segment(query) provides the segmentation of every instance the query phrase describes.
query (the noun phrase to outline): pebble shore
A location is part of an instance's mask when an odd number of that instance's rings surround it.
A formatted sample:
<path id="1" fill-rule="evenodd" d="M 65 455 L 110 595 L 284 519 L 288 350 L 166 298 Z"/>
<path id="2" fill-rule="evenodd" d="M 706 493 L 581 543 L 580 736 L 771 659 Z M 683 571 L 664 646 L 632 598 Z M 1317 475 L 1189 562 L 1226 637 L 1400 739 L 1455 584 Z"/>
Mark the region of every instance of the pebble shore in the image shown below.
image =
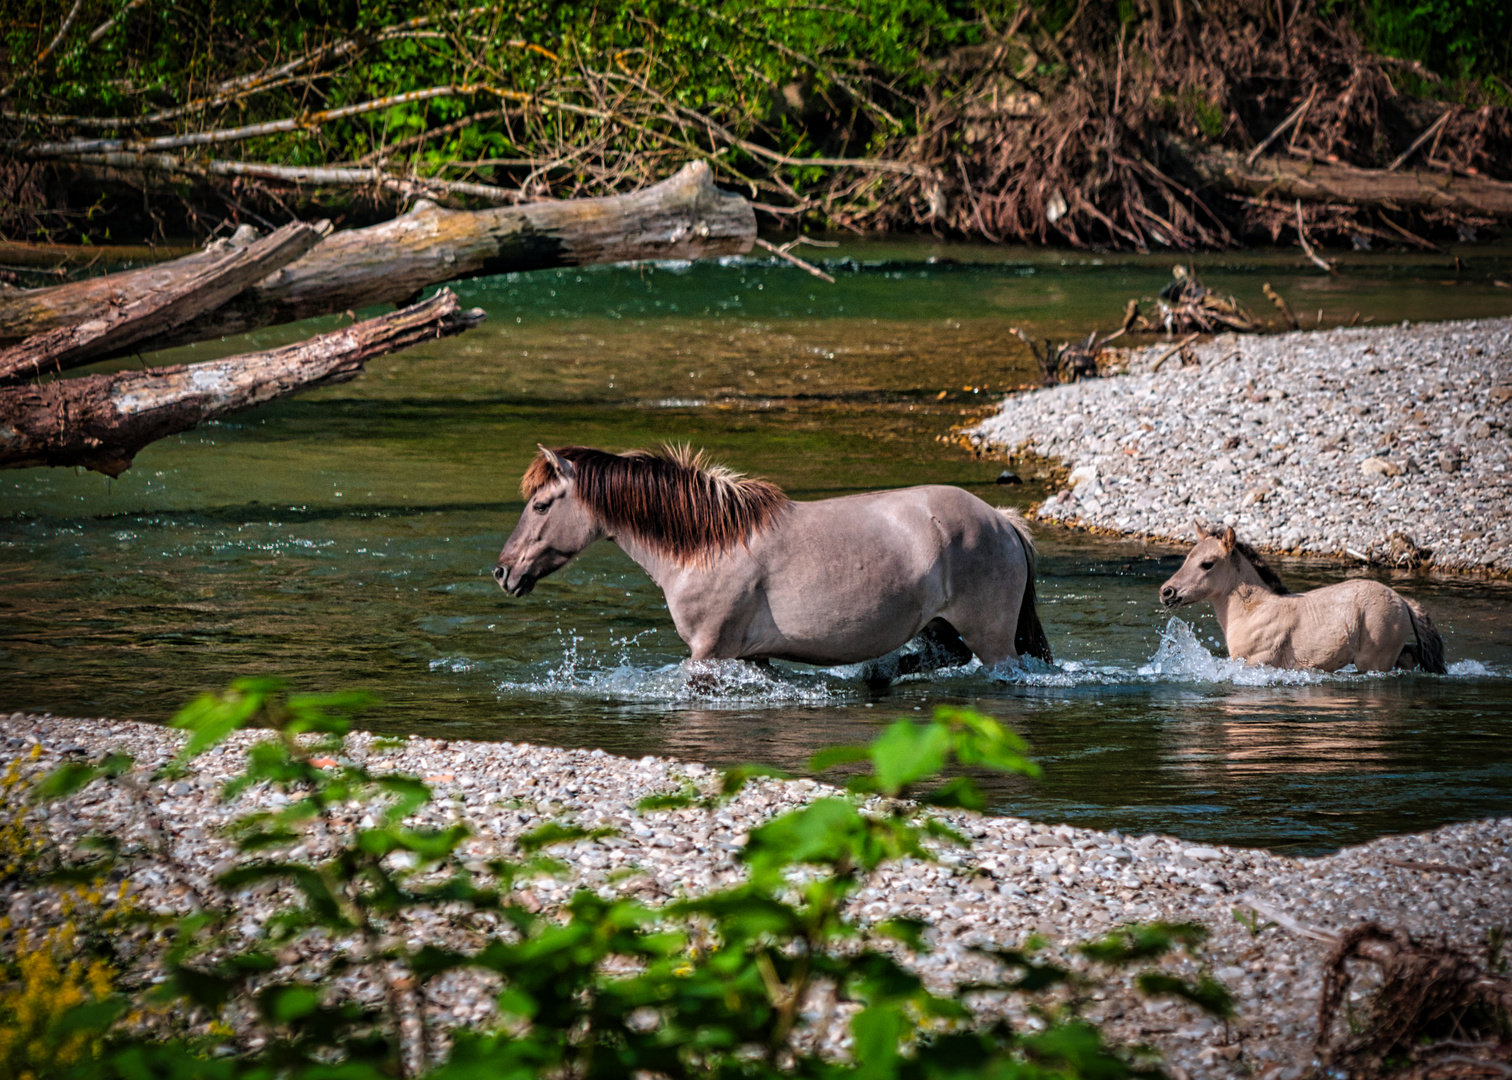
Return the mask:
<path id="1" fill-rule="evenodd" d="M 963 434 L 976 450 L 993 454 L 1029 452 L 1061 461 L 1071 470 L 1065 488 L 1038 506 L 1039 518 L 1142 537 L 1190 540 L 1193 517 L 1232 525 L 1241 538 L 1267 550 L 1393 564 L 1406 549 L 1393 533 L 1431 551 L 1434 569 L 1507 575 L 1512 566 L 1512 318 L 1254 336 L 1221 335 L 1182 354 L 1163 344 L 1131 353 L 1126 374 L 1024 393 L 1007 399 L 998 411 Z"/>
<path id="2" fill-rule="evenodd" d="M 941 816 L 974 841 L 969 849 L 940 845 L 936 861 L 909 860 L 882 868 L 855 900 L 853 916 L 865 925 L 901 914 L 927 921 L 933 950 L 905 959 L 938 988 L 991 975 L 973 945 L 1018 946 L 1032 932 L 1069 945 L 1128 921 L 1200 921 L 1213 931 L 1201 961 L 1173 960 L 1173 970 L 1211 973 L 1234 993 L 1240 1017 L 1225 1027 L 1172 1000 L 1143 1000 L 1116 979 L 1095 995 L 1090 1013 L 1115 1040 L 1156 1046 L 1173 1078 L 1254 1076 L 1296 1080 L 1311 1062 L 1321 962 L 1331 946 L 1302 930 L 1339 931 L 1369 919 L 1481 955 L 1489 928 L 1512 925 L 1512 818 L 1453 825 L 1420 835 L 1386 838 L 1322 858 L 1297 860 L 1257 850 L 1196 845 L 1165 836 L 1130 836 L 952 811 Z M 727 886 L 742 876 L 737 856 L 752 826 L 833 790 L 812 780 L 755 782 L 720 808 L 636 813 L 636 804 L 651 793 L 715 789 L 718 773 L 703 766 L 650 757 L 632 761 L 593 751 L 409 738 L 399 746 L 359 732 L 348 740 L 347 754 L 375 770 L 399 770 L 429 781 L 436 799 L 419 814 L 422 824 L 471 823 L 466 861 L 515 854 L 515 838 L 551 820 L 616 832 L 550 849 L 571 868 L 567 877 L 532 881 L 518 899 L 549 911 L 581 886 L 655 902 Z M 277 805 L 283 796 L 265 787 L 248 789 L 234 805 L 219 801 L 220 784 L 239 771 L 258 732 L 242 732 L 194 762 L 190 776 L 147 785 L 138 797 L 97 785 L 49 808 L 46 825 L 62 845 L 102 831 L 129 845 L 155 829 L 187 872 L 178 880 L 143 868 L 130 879 L 140 900 L 164 915 L 189 910 L 191 890 L 210 895 L 232 852 L 218 828 L 236 815 Z M 42 770 L 118 750 L 134 755 L 141 780 L 176 753 L 182 734 L 147 724 L 15 714 L 0 717 L 5 759 L 20 757 Z M 490 987 L 467 977 L 449 976 L 434 987 L 427 1009 L 442 1026 L 486 1025 L 492 1012 Z M 471 931 L 431 911 L 417 916 L 406 932 L 412 942 L 458 943 Z M 807 1018 L 835 1050 L 848 1045 L 847 1015 L 832 1003 L 819 1003 Z M 16 926 L 45 916 L 36 897 L 7 886 L 0 904 Z M 246 915 L 242 933 L 257 935 L 272 903 L 265 892 L 249 891 L 230 898 Z M 1012 997 L 977 1002 L 1032 1027 L 1037 1021 Z M 292 965 L 341 943 L 310 940 Z M 1259 912 L 1258 922 L 1258 933 L 1236 921 L 1234 912 Z M 377 988 L 337 980 L 354 997 L 372 996 Z M 318 836 L 292 857 L 320 857 Z"/>

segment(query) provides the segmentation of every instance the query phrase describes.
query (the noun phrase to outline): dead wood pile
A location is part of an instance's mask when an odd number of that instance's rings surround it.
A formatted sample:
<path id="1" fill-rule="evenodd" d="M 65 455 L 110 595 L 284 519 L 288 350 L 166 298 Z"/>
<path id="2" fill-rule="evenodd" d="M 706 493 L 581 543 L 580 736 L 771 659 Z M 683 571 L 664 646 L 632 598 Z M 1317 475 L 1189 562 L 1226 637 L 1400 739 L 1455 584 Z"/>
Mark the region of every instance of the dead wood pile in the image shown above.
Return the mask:
<path id="1" fill-rule="evenodd" d="M 1326 1074 L 1370 1078 L 1392 1075 L 1419 1080 L 1446 1080 L 1451 1077 L 1504 1077 L 1512 1075 L 1512 979 L 1494 969 L 1505 966 L 1500 937 L 1489 942 L 1486 964 L 1449 947 L 1416 941 L 1403 931 L 1365 922 L 1342 935 L 1325 962 L 1319 1010 L 1318 1051 Z M 1361 964 L 1376 968 L 1380 980 L 1363 1013 L 1348 1008 L 1347 1003 Z"/>
<path id="2" fill-rule="evenodd" d="M 1396 88 L 1400 62 L 1369 53 L 1342 21 L 1320 14 L 1315 4 L 1277 5 L 1265 0 L 1238 0 L 1170 5 L 1144 0 L 1141 19 L 1123 24 L 1116 5 L 1081 3 L 1070 23 L 1051 35 L 1028 6 L 993 40 L 941 60 L 943 75 L 922 109 L 918 136 L 889 150 L 914 172 L 854 179 L 850 188 L 871 207 L 846 217 L 853 224 L 871 227 L 923 227 L 1008 241 L 1189 249 L 1227 246 L 1243 239 L 1290 239 L 1298 234 L 1298 199 L 1307 231 L 1364 246 L 1376 241 L 1432 246 L 1428 234 L 1468 235 L 1512 214 L 1512 109 L 1486 104 L 1475 107 L 1416 99 Z"/>

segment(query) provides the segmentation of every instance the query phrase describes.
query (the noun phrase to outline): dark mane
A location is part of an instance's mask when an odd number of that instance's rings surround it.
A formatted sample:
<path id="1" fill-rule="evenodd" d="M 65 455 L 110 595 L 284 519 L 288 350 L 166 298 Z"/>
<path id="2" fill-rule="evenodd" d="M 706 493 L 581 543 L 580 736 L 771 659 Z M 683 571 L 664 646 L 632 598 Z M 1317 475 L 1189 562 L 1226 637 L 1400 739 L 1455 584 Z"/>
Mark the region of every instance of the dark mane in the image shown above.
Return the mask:
<path id="1" fill-rule="evenodd" d="M 1270 567 L 1256 549 L 1247 543 L 1235 540 L 1235 551 L 1249 561 L 1254 568 L 1264 584 L 1274 593 L 1282 595 L 1288 595 L 1289 591 L 1277 574 L 1274 569 Z"/>
<path id="2" fill-rule="evenodd" d="M 717 553 L 768 527 L 790 503 L 781 489 L 768 481 L 747 478 L 721 466 L 707 464 L 702 454 L 686 448 L 666 447 L 655 453 L 639 450 L 616 454 L 588 447 L 568 446 L 551 452 L 573 466 L 575 493 L 609 529 L 625 532 L 681 563 L 692 561 Z M 527 500 L 559 475 L 556 467 L 544 452 L 534 459 L 521 481 L 521 493 Z"/>

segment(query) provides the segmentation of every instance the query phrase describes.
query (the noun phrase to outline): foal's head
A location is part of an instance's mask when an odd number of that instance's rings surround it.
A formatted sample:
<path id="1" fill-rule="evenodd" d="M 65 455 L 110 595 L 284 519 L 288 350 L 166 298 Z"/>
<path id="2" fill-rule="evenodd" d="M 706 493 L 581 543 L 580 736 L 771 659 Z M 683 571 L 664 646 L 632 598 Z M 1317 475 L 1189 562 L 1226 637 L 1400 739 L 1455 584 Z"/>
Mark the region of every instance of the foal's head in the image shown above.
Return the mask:
<path id="1" fill-rule="evenodd" d="M 1160 589 L 1160 601 L 1166 608 L 1173 609 L 1227 595 L 1242 584 L 1256 585 L 1275 594 L 1286 594 L 1288 589 L 1255 549 L 1237 539 L 1233 529 L 1227 526 L 1211 531 L 1195 520 L 1193 526 L 1198 542 L 1181 567 Z"/>
<path id="2" fill-rule="evenodd" d="M 1161 588 L 1159 594 L 1161 602 L 1167 609 L 1174 609 L 1228 594 L 1239 584 L 1240 569 L 1237 554 L 1237 540 L 1233 529 L 1226 526 L 1212 533 L 1194 520 L 1193 526 L 1198 542 L 1181 567 Z"/>
<path id="3" fill-rule="evenodd" d="M 526 507 L 517 525 L 500 554 L 493 575 L 504 592 L 523 597 L 532 590 L 537 580 L 558 570 L 585 548 L 603 536 L 602 526 L 597 517 L 575 494 L 575 467 L 571 461 L 542 446 L 539 455 L 522 482 L 522 492 L 526 494 Z"/>

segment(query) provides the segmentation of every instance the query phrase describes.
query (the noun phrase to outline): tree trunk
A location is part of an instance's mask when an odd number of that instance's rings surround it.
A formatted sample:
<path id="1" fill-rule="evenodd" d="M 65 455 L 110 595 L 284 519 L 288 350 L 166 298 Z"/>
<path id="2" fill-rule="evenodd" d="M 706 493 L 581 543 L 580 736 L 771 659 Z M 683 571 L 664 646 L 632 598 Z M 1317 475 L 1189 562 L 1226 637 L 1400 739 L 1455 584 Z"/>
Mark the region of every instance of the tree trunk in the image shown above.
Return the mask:
<path id="1" fill-rule="evenodd" d="M 115 477 L 124 471 L 143 446 L 229 412 L 258 405 L 312 386 L 346 381 L 356 376 L 368 359 L 471 328 L 485 317 L 481 310 L 460 311 L 455 295 L 444 289 L 427 301 L 288 346 L 206 362 L 105 375 L 93 375 L 0 390 L 0 468 L 80 465 Z"/>
<path id="2" fill-rule="evenodd" d="M 327 222 L 312 225 L 295 221 L 252 243 L 188 260 L 192 269 L 167 287 L 122 305 L 104 303 L 96 316 L 86 321 L 39 334 L 0 352 L 0 384 L 20 382 L 45 372 L 60 372 L 118 352 L 216 308 L 262 278 L 304 255 L 330 230 Z"/>
<path id="3" fill-rule="evenodd" d="M 1512 219 L 1512 183 L 1476 176 L 1462 176 L 1443 171 L 1367 170 L 1343 164 L 1284 157 L 1264 157 L 1250 165 L 1238 154 L 1210 153 L 1194 155 L 1192 161 L 1210 184 L 1221 189 L 1286 199 L 1422 210 L 1450 210 Z"/>
<path id="4" fill-rule="evenodd" d="M 336 232 L 301 258 L 260 281 L 220 308 L 137 346 L 143 350 L 196 341 L 383 302 L 404 302 L 429 285 L 468 277 L 563 266 L 647 259 L 688 259 L 749 251 L 755 236 L 754 211 L 744 198 L 715 188 L 708 164 L 694 161 L 665 181 L 629 195 L 590 199 L 549 201 L 476 211 L 450 211 L 423 200 L 401 217 L 373 227 Z M 0 344 L 85 320 L 113 293 L 127 304 L 192 272 L 200 254 L 171 263 L 54 288 L 0 294 Z"/>

